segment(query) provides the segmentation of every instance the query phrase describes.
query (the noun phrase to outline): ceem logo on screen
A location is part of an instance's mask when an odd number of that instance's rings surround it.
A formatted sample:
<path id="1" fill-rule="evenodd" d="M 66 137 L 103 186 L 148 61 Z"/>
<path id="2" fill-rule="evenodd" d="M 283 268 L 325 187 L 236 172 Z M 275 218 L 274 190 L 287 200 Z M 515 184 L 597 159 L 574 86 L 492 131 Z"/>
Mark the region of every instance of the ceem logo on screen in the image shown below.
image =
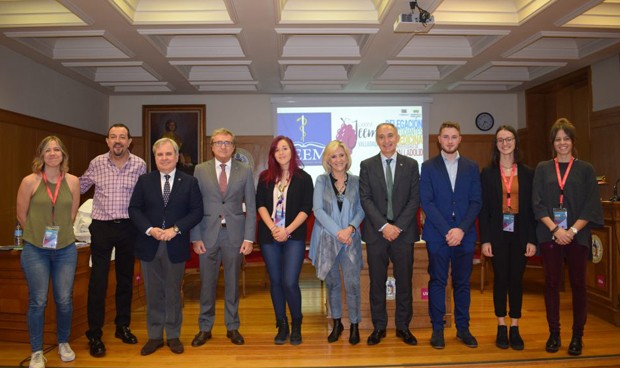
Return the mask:
<path id="1" fill-rule="evenodd" d="M 306 166 L 321 165 L 321 156 L 325 147 L 331 140 L 331 113 L 284 113 L 278 115 L 278 135 L 283 135 L 289 137 L 294 143 L 300 158 Z"/>

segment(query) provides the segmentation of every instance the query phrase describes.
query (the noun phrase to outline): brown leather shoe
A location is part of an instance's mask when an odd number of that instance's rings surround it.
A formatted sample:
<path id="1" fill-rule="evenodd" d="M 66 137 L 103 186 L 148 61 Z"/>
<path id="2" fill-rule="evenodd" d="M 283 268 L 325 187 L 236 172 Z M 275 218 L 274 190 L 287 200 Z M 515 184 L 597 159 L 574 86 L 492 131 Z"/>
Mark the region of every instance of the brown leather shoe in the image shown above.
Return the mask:
<path id="1" fill-rule="evenodd" d="M 212 337 L 211 331 L 200 331 L 194 338 L 191 344 L 194 347 L 202 346 L 203 345 Z"/>
<path id="2" fill-rule="evenodd" d="M 184 351 L 184 347 L 180 340 L 177 338 L 172 338 L 174 339 L 169 339 L 167 340 L 167 344 L 172 352 L 176 354 L 182 354 Z"/>
<path id="3" fill-rule="evenodd" d="M 160 348 L 164 346 L 163 340 L 161 339 L 148 339 L 147 343 L 145 344 L 141 350 L 141 355 L 144 356 L 149 355 L 153 353 Z"/>
<path id="4" fill-rule="evenodd" d="M 231 331 L 227 331 L 227 336 L 231 341 L 234 344 L 239 345 L 243 345 L 244 343 L 244 339 L 242 335 L 237 331 L 239 330 L 229 330 Z"/>

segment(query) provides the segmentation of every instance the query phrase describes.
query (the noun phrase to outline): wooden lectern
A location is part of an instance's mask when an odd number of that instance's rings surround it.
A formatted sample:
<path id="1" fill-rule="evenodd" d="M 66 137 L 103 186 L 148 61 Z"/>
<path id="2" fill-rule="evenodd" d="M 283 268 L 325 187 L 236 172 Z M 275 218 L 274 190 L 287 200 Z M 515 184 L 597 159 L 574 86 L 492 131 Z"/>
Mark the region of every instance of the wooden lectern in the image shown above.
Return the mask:
<path id="1" fill-rule="evenodd" d="M 602 201 L 604 216 L 604 227 L 592 229 L 592 250 L 593 260 L 587 264 L 586 284 L 588 295 L 588 312 L 614 324 L 620 327 L 620 202 Z"/>

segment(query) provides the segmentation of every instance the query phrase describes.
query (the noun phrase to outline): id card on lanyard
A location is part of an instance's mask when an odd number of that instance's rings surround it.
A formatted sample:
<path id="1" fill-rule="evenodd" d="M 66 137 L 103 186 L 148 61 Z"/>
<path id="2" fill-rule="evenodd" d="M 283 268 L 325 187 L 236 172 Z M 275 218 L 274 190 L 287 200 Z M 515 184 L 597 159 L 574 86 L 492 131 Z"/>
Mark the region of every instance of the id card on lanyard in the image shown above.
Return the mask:
<path id="1" fill-rule="evenodd" d="M 43 171 L 42 177 L 46 186 L 47 193 L 52 203 L 52 225 L 45 228 L 43 242 L 43 248 L 50 249 L 57 249 L 58 235 L 60 227 L 55 225 L 55 204 L 57 200 L 59 194 L 59 190 L 62 183 L 63 174 L 61 173 L 56 184 L 55 193 L 52 195 L 51 189 L 50 189 L 46 174 Z"/>
<path id="2" fill-rule="evenodd" d="M 558 160 L 557 158 L 554 159 L 555 167 L 560 193 L 559 204 L 559 208 L 553 208 L 553 219 L 555 224 L 564 230 L 568 229 L 568 214 L 567 209 L 563 207 L 564 193 L 564 188 L 570 171 L 572 167 L 574 161 L 574 157 L 572 157 L 568 164 L 566 171 L 562 178 L 561 175 Z"/>
<path id="3" fill-rule="evenodd" d="M 512 212 L 511 205 L 511 190 L 512 184 L 516 171 L 517 167 L 516 163 L 513 163 L 511 174 L 509 179 L 507 179 L 502 167 L 500 163 L 500 170 L 502 181 L 506 190 L 506 201 L 508 212 L 503 213 L 503 222 L 502 227 L 503 231 L 508 232 L 514 232 L 515 222 L 515 217 Z"/>

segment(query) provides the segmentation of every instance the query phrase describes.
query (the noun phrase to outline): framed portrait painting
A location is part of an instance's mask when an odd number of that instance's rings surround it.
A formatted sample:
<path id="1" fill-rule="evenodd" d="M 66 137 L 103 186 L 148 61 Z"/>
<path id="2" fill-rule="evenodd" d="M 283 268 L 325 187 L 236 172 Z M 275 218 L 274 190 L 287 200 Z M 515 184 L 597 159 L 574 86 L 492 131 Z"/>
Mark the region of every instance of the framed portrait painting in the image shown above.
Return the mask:
<path id="1" fill-rule="evenodd" d="M 203 161 L 206 105 L 143 105 L 143 119 L 144 155 L 149 171 L 157 169 L 152 151 L 152 146 L 158 139 L 166 137 L 174 140 L 179 147 L 179 160 L 177 168 L 185 172 L 192 173 L 196 165 Z"/>

